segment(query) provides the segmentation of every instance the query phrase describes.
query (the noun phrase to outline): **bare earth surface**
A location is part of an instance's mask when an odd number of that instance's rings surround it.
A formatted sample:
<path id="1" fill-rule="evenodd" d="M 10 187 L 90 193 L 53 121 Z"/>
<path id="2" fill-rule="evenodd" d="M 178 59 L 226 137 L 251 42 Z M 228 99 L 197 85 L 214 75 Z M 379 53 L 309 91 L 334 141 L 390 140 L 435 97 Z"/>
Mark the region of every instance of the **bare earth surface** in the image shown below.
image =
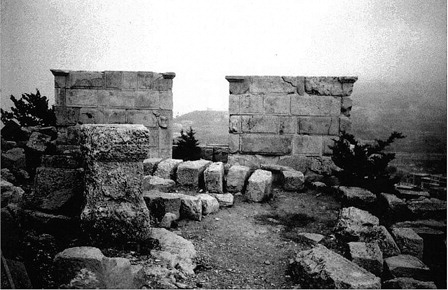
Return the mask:
<path id="1" fill-rule="evenodd" d="M 183 237 L 193 242 L 198 253 L 196 275 L 183 282 L 190 287 L 199 288 L 299 288 L 288 274 L 289 260 L 293 257 L 294 253 L 311 247 L 310 242 L 297 235 L 302 232 L 317 233 L 327 236 L 322 243 L 338 252 L 338 246 L 331 236 L 332 229 L 336 222 L 340 204 L 331 196 L 312 191 L 304 193 L 292 193 L 274 189 L 274 197 L 271 201 L 264 203 L 252 203 L 244 202 L 242 196 L 235 196 L 235 203 L 233 207 L 227 208 L 221 208 L 219 212 L 205 217 L 201 222 L 182 220 L 174 231 Z"/>

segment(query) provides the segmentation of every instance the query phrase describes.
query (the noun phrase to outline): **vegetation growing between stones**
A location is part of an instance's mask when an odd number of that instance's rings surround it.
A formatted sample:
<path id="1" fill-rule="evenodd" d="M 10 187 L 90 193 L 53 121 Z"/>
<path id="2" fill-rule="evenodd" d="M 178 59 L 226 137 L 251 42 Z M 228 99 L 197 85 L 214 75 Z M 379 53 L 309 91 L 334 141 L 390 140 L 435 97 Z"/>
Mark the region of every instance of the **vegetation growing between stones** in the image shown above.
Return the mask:
<path id="1" fill-rule="evenodd" d="M 48 101 L 47 97 L 41 95 L 37 88 L 35 94 L 31 93 L 24 93 L 20 99 L 16 99 L 12 94 L 10 98 L 13 103 L 15 107 L 11 107 L 12 112 L 6 111 L 1 108 L 1 121 L 5 124 L 13 119 L 15 119 L 19 122 L 21 126 L 34 126 L 38 125 L 47 126 L 56 126 L 56 118 L 54 113 L 54 109 L 48 107 Z"/>
<path id="2" fill-rule="evenodd" d="M 351 134 L 343 132 L 338 140 L 334 139 L 335 145 L 330 147 L 333 151 L 332 159 L 336 165 L 343 169 L 338 175 L 342 184 L 350 186 L 357 186 L 366 188 L 376 193 L 385 192 L 389 192 L 393 189 L 393 185 L 398 181 L 396 177 L 392 177 L 388 165 L 395 157 L 394 153 L 385 152 L 386 147 L 392 144 L 395 140 L 405 138 L 405 136 L 398 132 L 393 132 L 386 140 L 376 139 L 374 144 L 364 144 L 359 141 Z"/>
<path id="3" fill-rule="evenodd" d="M 173 148 L 173 158 L 180 159 L 185 161 L 190 160 L 199 160 L 200 158 L 201 150 L 199 146 L 199 141 L 195 137 L 196 132 L 191 128 L 185 132 L 182 128 L 179 134 L 181 134 L 175 142 L 176 147 Z"/>

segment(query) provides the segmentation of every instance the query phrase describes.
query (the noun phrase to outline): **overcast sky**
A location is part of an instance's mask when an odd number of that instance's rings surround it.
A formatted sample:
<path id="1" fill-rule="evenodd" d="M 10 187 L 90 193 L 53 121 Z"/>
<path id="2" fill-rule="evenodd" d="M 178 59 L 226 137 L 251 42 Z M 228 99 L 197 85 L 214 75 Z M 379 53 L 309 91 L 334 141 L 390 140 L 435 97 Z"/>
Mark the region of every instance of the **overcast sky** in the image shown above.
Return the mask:
<path id="1" fill-rule="evenodd" d="M 211 108 L 225 111 L 228 106 L 228 84 L 224 77 L 230 75 L 358 75 L 360 83 L 379 80 L 391 82 L 433 82 L 446 84 L 446 0 L 392 1 L 333 0 L 325 1 L 228 1 L 198 1 L 180 0 L 176 1 L 46 0 L 1 0 L 1 83 L 2 107 L 10 106 L 9 96 L 33 91 L 38 88 L 54 102 L 52 69 L 89 70 L 173 71 L 177 75 L 174 81 L 174 113 Z"/>

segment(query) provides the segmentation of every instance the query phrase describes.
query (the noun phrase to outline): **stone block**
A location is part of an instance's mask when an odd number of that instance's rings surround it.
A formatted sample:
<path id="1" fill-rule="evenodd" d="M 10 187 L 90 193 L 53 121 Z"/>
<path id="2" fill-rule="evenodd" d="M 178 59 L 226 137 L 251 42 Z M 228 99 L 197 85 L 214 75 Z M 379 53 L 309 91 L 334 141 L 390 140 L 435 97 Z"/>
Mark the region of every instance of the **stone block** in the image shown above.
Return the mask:
<path id="1" fill-rule="evenodd" d="M 376 195 L 368 190 L 358 187 L 354 187 L 340 186 L 339 191 L 341 194 L 344 206 L 351 206 L 366 210 L 373 210 L 376 205 Z"/>
<path id="2" fill-rule="evenodd" d="M 278 119 L 278 132 L 280 135 L 285 134 L 293 134 L 297 131 L 296 126 L 297 122 L 296 117 L 284 116 L 279 116 Z"/>
<path id="3" fill-rule="evenodd" d="M 211 159 L 215 162 L 220 162 L 227 163 L 228 159 L 229 149 L 228 147 L 213 147 L 213 159 Z"/>
<path id="4" fill-rule="evenodd" d="M 163 217 L 159 224 L 159 227 L 163 228 L 167 228 L 168 229 L 172 227 L 174 222 L 175 223 L 178 219 L 178 215 L 177 217 L 174 213 L 166 213 Z"/>
<path id="5" fill-rule="evenodd" d="M 151 89 L 151 84 L 157 75 L 153 72 L 138 72 L 137 75 L 137 85 L 138 89 Z"/>
<path id="6" fill-rule="evenodd" d="M 98 103 L 98 99 L 100 95 L 99 92 L 102 92 L 98 90 L 80 89 L 69 89 L 67 90 L 66 91 L 66 105 L 70 107 L 97 107 Z"/>
<path id="7" fill-rule="evenodd" d="M 415 219 L 426 219 L 430 218 L 441 219 L 446 216 L 447 208 L 446 209 L 447 202 L 439 199 L 433 198 L 425 198 L 423 199 L 411 200 L 407 202 L 407 206 L 410 211 L 412 215 Z"/>
<path id="8" fill-rule="evenodd" d="M 305 91 L 305 77 L 296 76 L 298 77 L 283 76 L 282 78 L 285 82 L 289 83 L 293 86 L 296 87 L 296 92 L 300 95 L 304 95 Z"/>
<path id="9" fill-rule="evenodd" d="M 27 208 L 40 210 L 46 212 L 69 215 L 79 214 L 81 210 L 83 190 L 84 190 L 84 171 L 82 168 L 74 169 L 38 167 L 36 170 L 36 175 L 34 181 L 34 191 L 31 193 L 24 196 Z"/>
<path id="10" fill-rule="evenodd" d="M 391 257 L 384 259 L 385 265 L 385 270 L 387 270 L 389 275 L 395 278 L 402 277 L 406 277 L 413 278 L 419 280 L 428 281 L 430 278 L 430 269 L 420 260 L 416 257 L 409 255 L 399 255 Z"/>
<path id="11" fill-rule="evenodd" d="M 26 145 L 27 148 L 33 151 L 42 153 L 46 150 L 48 145 L 51 140 L 51 136 L 37 132 L 33 132 L 30 137 Z"/>
<path id="12" fill-rule="evenodd" d="M 170 90 L 169 92 L 159 92 L 159 105 L 160 109 L 171 110 L 173 109 L 173 94 Z"/>
<path id="13" fill-rule="evenodd" d="M 61 168 L 70 169 L 74 169 L 78 168 L 83 167 L 83 162 L 82 158 L 78 158 L 74 156 L 66 155 L 43 155 L 41 158 L 41 166 L 44 167 Z"/>
<path id="14" fill-rule="evenodd" d="M 401 199 L 396 196 L 396 195 L 384 193 L 381 193 L 379 197 L 379 201 L 382 206 L 380 207 L 383 208 L 385 213 L 384 212 L 385 217 L 389 219 L 394 220 L 405 218 L 409 216 L 408 210 L 405 202 Z"/>
<path id="15" fill-rule="evenodd" d="M 283 155 L 290 154 L 292 150 L 292 136 L 288 136 L 284 135 L 283 136 L 275 135 L 249 134 L 242 134 L 241 137 L 241 152 L 246 153 L 250 153 L 274 155 Z"/>
<path id="16" fill-rule="evenodd" d="M 113 108 L 134 108 L 136 105 L 136 100 L 137 96 L 135 91 L 108 90 L 97 90 L 98 105 L 102 107 Z"/>
<path id="17" fill-rule="evenodd" d="M 126 110 L 126 117 L 127 123 L 134 124 L 141 124 L 147 127 L 156 128 L 158 127 L 157 117 L 154 115 L 153 111 L 149 110 Z"/>
<path id="18" fill-rule="evenodd" d="M 79 122 L 82 124 L 101 124 L 106 123 L 106 119 L 104 114 L 101 110 L 94 108 L 80 108 L 80 113 Z"/>
<path id="19" fill-rule="evenodd" d="M 65 89 L 56 88 L 55 91 L 55 105 L 60 106 L 65 106 L 66 104 L 66 89 L 64 88 Z"/>
<path id="20" fill-rule="evenodd" d="M 234 153 L 239 152 L 240 148 L 240 135 L 238 134 L 228 134 L 229 154 L 230 153 Z"/>
<path id="21" fill-rule="evenodd" d="M 234 115 L 229 117 L 229 133 L 241 133 L 242 131 L 241 116 L 236 116 Z M 245 117 L 249 117 L 247 116 L 242 116 Z"/>
<path id="22" fill-rule="evenodd" d="M 437 289 L 437 287 L 434 282 L 430 281 L 420 281 L 412 278 L 404 277 L 398 277 L 400 278 L 396 278 L 385 281 L 382 286 L 383 289 Z"/>
<path id="23" fill-rule="evenodd" d="M 79 127 L 80 144 L 84 155 L 92 160 L 105 161 L 118 161 L 129 162 L 138 161 L 140 162 L 146 158 L 146 155 L 149 148 L 150 134 L 148 129 L 142 125 L 132 124 L 121 125 L 109 124 L 94 125 L 86 124 Z"/>
<path id="24" fill-rule="evenodd" d="M 181 217 L 188 218 L 194 220 L 201 221 L 202 217 L 202 201 L 199 197 L 195 196 L 183 195 L 181 197 L 181 204 L 180 213 Z"/>
<path id="25" fill-rule="evenodd" d="M 261 93 L 294 93 L 298 90 L 290 82 L 285 82 L 283 78 L 279 76 L 251 76 L 250 78 L 249 91 L 256 94 Z"/>
<path id="26" fill-rule="evenodd" d="M 347 97 L 343 97 L 342 99 L 341 97 L 341 113 L 346 116 L 349 117 L 350 117 L 351 111 L 353 104 L 353 102 L 351 98 Z"/>
<path id="27" fill-rule="evenodd" d="M 219 211 L 219 204 L 218 200 L 214 197 L 208 194 L 200 194 L 196 196 L 201 200 L 202 204 L 202 214 L 205 215 L 211 214 Z"/>
<path id="28" fill-rule="evenodd" d="M 353 83 L 357 81 L 357 77 L 305 77 L 305 91 L 310 94 L 322 95 L 343 96 L 348 96 L 352 93 Z"/>
<path id="29" fill-rule="evenodd" d="M 223 193 L 224 191 L 224 164 L 221 162 L 215 162 L 210 164 L 204 172 L 204 177 L 205 187 L 208 192 L 215 193 Z"/>
<path id="30" fill-rule="evenodd" d="M 173 81 L 171 78 L 165 78 L 160 74 L 155 74 L 154 77 L 154 79 L 151 84 L 151 89 L 157 91 L 172 91 Z"/>
<path id="31" fill-rule="evenodd" d="M 103 74 L 102 72 L 84 71 L 71 71 L 69 74 L 69 87 L 72 88 L 88 88 L 99 89 L 104 87 L 104 81 Z"/>
<path id="32" fill-rule="evenodd" d="M 407 254 L 415 256 L 421 260 L 423 259 L 423 248 L 424 244 L 423 240 L 415 231 L 410 228 L 401 228 L 393 227 L 391 231 L 399 248 L 400 248 L 402 254 Z"/>
<path id="33" fill-rule="evenodd" d="M 122 85 L 122 83 L 123 73 L 120 71 L 106 71 L 104 72 L 105 76 L 105 85 L 106 89 L 121 89 Z"/>
<path id="34" fill-rule="evenodd" d="M 326 237 L 320 234 L 312 233 L 298 233 L 298 237 L 299 236 L 304 239 L 313 243 L 319 243 Z"/>
<path id="35" fill-rule="evenodd" d="M 370 272 L 379 277 L 381 276 L 383 269 L 383 256 L 381 251 L 377 243 L 352 242 L 348 243 L 350 253 L 351 261 Z"/>
<path id="36" fill-rule="evenodd" d="M 137 89 L 137 72 L 131 72 L 126 71 L 122 72 L 123 77 L 122 86 L 123 89 Z"/>
<path id="37" fill-rule="evenodd" d="M 290 112 L 290 95 L 266 95 L 264 98 L 264 112 L 267 114 L 289 114 Z"/>
<path id="38" fill-rule="evenodd" d="M 399 198 L 408 199 L 416 199 L 422 197 L 430 197 L 430 193 L 426 191 L 420 190 L 408 190 L 397 188 L 396 190 L 397 195 Z"/>
<path id="39" fill-rule="evenodd" d="M 240 97 L 239 95 L 235 95 L 231 94 L 229 97 L 229 113 L 230 115 L 235 114 L 239 114 L 240 112 Z"/>
<path id="40" fill-rule="evenodd" d="M 272 193 L 272 187 L 273 177 L 271 172 L 265 170 L 257 169 L 249 178 L 247 188 L 245 194 L 247 200 L 254 202 L 261 202 L 271 197 Z"/>
<path id="41" fill-rule="evenodd" d="M 163 159 L 161 158 L 148 158 L 143 161 L 144 175 L 153 175 L 153 174 L 156 169 L 158 165 Z"/>
<path id="42" fill-rule="evenodd" d="M 176 180 L 176 173 L 178 166 L 184 161 L 180 159 L 173 159 L 169 158 L 164 160 L 159 163 L 155 172 L 154 171 L 154 176 L 157 176 L 165 179 L 169 179 Z"/>
<path id="43" fill-rule="evenodd" d="M 176 184 L 174 180 L 161 178 L 156 176 L 146 175 L 143 179 L 143 189 L 144 191 L 149 190 L 157 190 L 163 192 L 171 192 L 173 191 Z"/>
<path id="44" fill-rule="evenodd" d="M 229 85 L 229 90 L 230 94 L 244 94 L 248 92 L 249 90 L 250 81 L 250 77 L 229 76 L 226 76 L 227 81 L 228 79 Z"/>
<path id="45" fill-rule="evenodd" d="M 122 109 L 104 109 L 103 111 L 107 124 L 126 124 L 126 110 Z"/>
<path id="46" fill-rule="evenodd" d="M 335 141 L 333 141 L 338 139 L 338 138 L 334 136 L 323 136 L 322 139 L 322 155 L 327 156 L 331 155 L 333 154 L 333 150 L 329 147 L 331 146 L 334 146 Z"/>
<path id="47" fill-rule="evenodd" d="M 263 96 L 259 95 L 243 94 L 245 95 L 240 95 L 240 112 L 241 114 L 246 113 L 262 113 L 264 112 L 263 103 Z"/>
<path id="48" fill-rule="evenodd" d="M 278 129 L 278 117 L 269 115 L 252 115 L 248 116 L 241 116 L 241 128 L 243 133 L 277 133 Z"/>
<path id="49" fill-rule="evenodd" d="M 17 147 L 8 150 L 4 153 L 1 154 L 1 164 L 2 168 L 26 169 L 26 161 L 25 150 L 22 148 Z"/>
<path id="50" fill-rule="evenodd" d="M 314 116 L 310 117 L 298 117 L 298 134 L 323 135 L 338 135 L 339 131 L 339 125 L 338 121 L 339 121 L 337 117 L 319 117 Z"/>
<path id="51" fill-rule="evenodd" d="M 352 124 L 351 120 L 347 117 L 342 115 L 342 116 L 339 117 L 339 131 L 342 132 L 350 133 L 352 128 Z"/>
<path id="52" fill-rule="evenodd" d="M 166 213 L 172 213 L 176 215 L 177 219 L 180 217 L 181 201 L 183 195 L 174 193 L 166 193 L 155 191 L 145 191 L 143 194 L 144 199 L 148 209 L 149 209 L 150 213 L 157 221 L 161 221 Z"/>
<path id="53" fill-rule="evenodd" d="M 304 154 L 310 156 L 320 156 L 322 152 L 322 136 L 297 135 L 295 135 L 293 141 L 293 154 L 295 155 L 300 154 Z"/>
<path id="54" fill-rule="evenodd" d="M 342 84 L 343 96 L 350 96 L 352 93 L 354 84 L 358 79 L 358 77 L 339 77 L 339 80 Z"/>
<path id="55" fill-rule="evenodd" d="M 296 155 L 294 155 L 290 156 L 281 156 L 277 164 L 290 167 L 298 171 L 304 172 L 305 173 L 308 169 L 311 164 L 311 159 L 304 156 Z"/>
<path id="56" fill-rule="evenodd" d="M 80 116 L 80 108 L 70 107 L 54 106 L 54 108 L 56 119 L 56 124 L 59 126 L 69 126 L 76 125 L 79 120 Z"/>
<path id="57" fill-rule="evenodd" d="M 251 172 L 250 168 L 246 166 L 236 165 L 232 165 L 234 166 L 231 166 L 227 175 L 227 191 L 233 193 L 242 192 L 240 193 L 244 192 L 245 186 Z"/>
<path id="58" fill-rule="evenodd" d="M 287 191 L 299 191 L 303 189 L 305 181 L 305 177 L 302 172 L 293 170 L 295 171 L 283 171 L 283 189 Z"/>
<path id="59" fill-rule="evenodd" d="M 179 164 L 177 171 L 177 181 L 180 185 L 187 186 L 192 186 L 198 188 L 203 187 L 204 181 L 204 172 L 208 166 L 213 163 L 211 161 L 203 160 L 198 160 L 194 161 L 187 161 Z"/>
<path id="60" fill-rule="evenodd" d="M 211 195 L 218 201 L 220 207 L 229 207 L 233 206 L 234 202 L 234 198 L 233 194 L 229 193 L 224 193 L 226 194 L 215 194 Z"/>
<path id="61" fill-rule="evenodd" d="M 134 104 L 135 108 L 146 108 L 157 109 L 160 107 L 160 103 L 159 96 L 160 98 L 160 93 L 156 91 L 137 91 L 133 94 L 135 94 L 135 102 Z M 168 108 L 166 109 L 171 109 L 172 107 Z"/>
<path id="62" fill-rule="evenodd" d="M 291 95 L 291 115 L 308 116 L 339 116 L 341 108 L 341 104 L 340 99 L 330 96 L 321 96 L 309 95 L 305 94 L 304 96 L 296 95 Z"/>
<path id="63" fill-rule="evenodd" d="M 381 288 L 381 280 L 373 274 L 362 268 L 338 254 L 321 245 L 319 245 L 309 250 L 301 251 L 295 256 L 290 268 L 293 276 L 300 284 L 303 288 L 328 289 L 348 288 L 357 289 L 377 289 Z"/>
<path id="64" fill-rule="evenodd" d="M 68 75 L 66 74 L 58 74 L 54 75 L 54 82 L 55 88 L 59 88 L 64 89 L 67 87 L 68 83 Z"/>

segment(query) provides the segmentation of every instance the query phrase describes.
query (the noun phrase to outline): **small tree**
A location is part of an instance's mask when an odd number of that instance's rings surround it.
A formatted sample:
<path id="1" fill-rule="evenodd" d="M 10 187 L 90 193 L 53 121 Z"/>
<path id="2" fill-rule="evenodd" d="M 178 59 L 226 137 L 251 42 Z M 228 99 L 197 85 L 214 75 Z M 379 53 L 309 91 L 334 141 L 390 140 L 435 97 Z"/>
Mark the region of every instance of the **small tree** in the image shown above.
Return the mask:
<path id="1" fill-rule="evenodd" d="M 199 160 L 200 156 L 201 150 L 199 146 L 199 141 L 195 137 L 196 132 L 191 128 L 185 132 L 181 128 L 181 135 L 176 141 L 177 148 L 174 150 L 173 154 L 175 158 L 183 159 L 184 161 L 189 160 Z"/>
<path id="2" fill-rule="evenodd" d="M 14 104 L 15 107 L 11 107 L 12 112 L 5 111 L 1 108 L 1 120 L 5 125 L 9 120 L 15 119 L 19 122 L 21 126 L 34 126 L 38 125 L 49 126 L 54 126 L 56 123 L 56 118 L 54 113 L 54 109 L 48 107 L 48 100 L 46 96 L 41 96 L 41 95 L 38 89 L 36 89 L 36 94 L 22 94 L 22 99 L 17 100 L 12 94 L 10 98 Z"/>
<path id="3" fill-rule="evenodd" d="M 384 152 L 385 148 L 394 142 L 395 140 L 405 138 L 401 133 L 394 132 L 385 140 L 375 139 L 375 144 L 361 144 L 353 135 L 343 132 L 338 141 L 334 139 L 335 145 L 330 147 L 333 151 L 332 159 L 337 166 L 343 169 L 339 174 L 340 181 L 344 184 L 354 186 L 358 186 L 366 188 L 374 192 L 389 191 L 393 188 L 394 183 L 398 181 L 391 177 L 390 171 L 387 169 L 389 162 L 395 158 L 395 154 Z"/>

